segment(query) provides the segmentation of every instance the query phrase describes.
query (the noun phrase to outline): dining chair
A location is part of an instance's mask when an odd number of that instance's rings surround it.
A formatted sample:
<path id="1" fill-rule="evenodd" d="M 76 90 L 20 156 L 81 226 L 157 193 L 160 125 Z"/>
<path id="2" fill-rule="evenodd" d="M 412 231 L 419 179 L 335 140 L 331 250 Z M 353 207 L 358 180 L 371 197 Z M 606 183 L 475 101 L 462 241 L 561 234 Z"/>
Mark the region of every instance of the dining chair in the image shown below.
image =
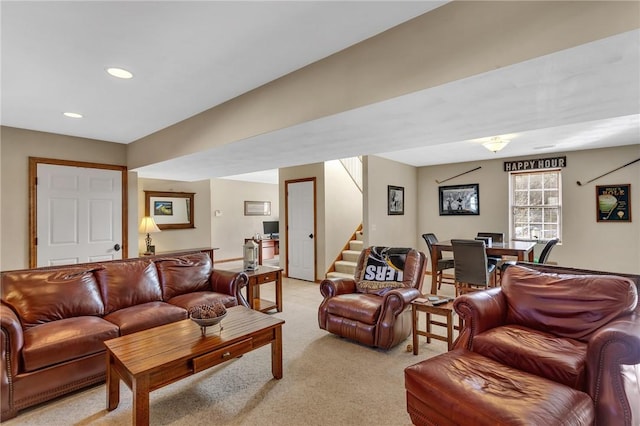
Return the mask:
<path id="1" fill-rule="evenodd" d="M 535 263 L 539 263 L 542 264 L 546 263 L 549 257 L 551 251 L 554 246 L 559 242 L 559 238 L 554 238 L 550 240 L 548 240 Z"/>
<path id="2" fill-rule="evenodd" d="M 456 296 L 473 291 L 483 290 L 495 284 L 495 277 L 496 265 L 487 262 L 486 247 L 485 242 L 481 240 L 474 240 L 452 239 L 451 241 L 453 250 L 455 267 L 454 266 L 455 274 Z"/>
<path id="3" fill-rule="evenodd" d="M 533 263 L 540 264 L 547 263 L 550 253 L 553 247 L 560 241 L 557 237 L 547 241 L 540 254 L 538 258 L 535 259 Z M 505 261 L 500 267 L 500 273 L 502 274 L 506 268 L 517 263 L 516 261 L 510 261 Z"/>
<path id="4" fill-rule="evenodd" d="M 491 238 L 492 242 L 500 243 L 504 243 L 504 233 L 481 232 L 477 232 L 477 237 L 487 237 Z M 494 263 L 498 269 L 502 260 L 503 260 L 501 256 L 488 256 L 489 263 Z"/>
<path id="5" fill-rule="evenodd" d="M 437 289 L 440 290 L 443 280 L 443 271 L 449 269 L 454 269 L 454 259 L 448 258 L 443 258 L 442 253 L 438 251 L 438 256 L 436 260 L 437 264 L 437 279 L 438 285 Z M 421 235 L 425 241 L 427 245 L 429 253 L 429 256 L 431 256 L 432 250 L 432 244 L 439 241 L 434 233 L 426 233 Z M 455 284 L 455 282 L 445 281 L 445 283 L 450 284 Z M 433 262 L 433 259 L 430 260 Z"/>

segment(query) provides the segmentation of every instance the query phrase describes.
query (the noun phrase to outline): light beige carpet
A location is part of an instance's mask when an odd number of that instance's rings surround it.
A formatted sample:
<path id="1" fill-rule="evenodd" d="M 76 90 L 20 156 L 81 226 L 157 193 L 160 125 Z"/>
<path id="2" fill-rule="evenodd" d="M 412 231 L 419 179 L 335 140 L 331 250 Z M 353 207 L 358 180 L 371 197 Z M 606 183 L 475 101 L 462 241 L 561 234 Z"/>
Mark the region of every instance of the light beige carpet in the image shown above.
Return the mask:
<path id="1" fill-rule="evenodd" d="M 283 285 L 283 312 L 274 314 L 286 321 L 283 328 L 284 378 L 275 380 L 271 375 L 270 346 L 265 346 L 239 358 L 153 392 L 150 396 L 150 421 L 152 425 L 297 425 L 390 425 L 412 425 L 406 409 L 403 371 L 405 367 L 445 351 L 447 343 L 438 341 L 428 344 L 421 338 L 419 357 L 406 350 L 411 338 L 389 351 L 373 349 L 330 334 L 318 328 L 317 309 L 321 300 L 318 284 L 285 278 Z M 132 421 L 131 391 L 122 383 L 120 403 L 116 410 L 109 412 L 105 409 L 106 395 L 103 384 L 24 411 L 2 425 L 130 425 Z M 261 290 L 263 297 L 272 294 L 273 288 L 266 284 Z"/>

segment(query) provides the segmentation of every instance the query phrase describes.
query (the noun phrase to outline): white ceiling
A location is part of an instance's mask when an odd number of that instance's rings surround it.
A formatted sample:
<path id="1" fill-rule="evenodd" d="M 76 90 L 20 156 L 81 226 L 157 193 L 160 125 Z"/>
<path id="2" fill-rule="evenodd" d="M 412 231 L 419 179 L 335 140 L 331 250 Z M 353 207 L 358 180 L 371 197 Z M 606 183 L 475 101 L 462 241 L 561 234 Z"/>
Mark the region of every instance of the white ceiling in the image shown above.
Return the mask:
<path id="1" fill-rule="evenodd" d="M 2 2 L 2 125 L 123 143 L 128 143 L 180 121 L 432 9 L 446 2 L 308 2 Z M 360 155 L 373 154 L 417 166 L 634 144 L 640 143 L 640 31 L 633 31 L 444 85 L 173 160 L 137 169 L 141 177 L 184 180 L 194 180 L 250 173 L 239 178 L 252 180 L 273 179 L 276 174 L 251 172 Z M 513 141 L 502 151 L 494 155 L 481 146 L 481 141 L 502 134 Z M 135 73 L 133 80 L 115 80 L 103 71 L 110 66 L 121 66 Z M 81 112 L 86 117 L 77 121 L 62 116 L 63 111 Z"/>

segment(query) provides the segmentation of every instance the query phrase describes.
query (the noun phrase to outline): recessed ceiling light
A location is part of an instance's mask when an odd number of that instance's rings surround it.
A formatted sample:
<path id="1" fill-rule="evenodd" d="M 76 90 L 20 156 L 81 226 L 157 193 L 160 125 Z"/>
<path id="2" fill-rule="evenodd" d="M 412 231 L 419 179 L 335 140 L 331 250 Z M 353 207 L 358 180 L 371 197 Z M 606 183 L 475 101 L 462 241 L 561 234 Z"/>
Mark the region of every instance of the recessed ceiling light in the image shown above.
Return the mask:
<path id="1" fill-rule="evenodd" d="M 83 118 L 83 115 L 78 113 L 70 112 L 64 112 L 63 115 L 70 118 Z"/>
<path id="2" fill-rule="evenodd" d="M 125 79 L 129 79 L 133 77 L 132 73 L 124 69 L 120 68 L 116 68 L 112 67 L 113 68 L 107 68 L 106 71 L 111 75 L 118 78 Z"/>

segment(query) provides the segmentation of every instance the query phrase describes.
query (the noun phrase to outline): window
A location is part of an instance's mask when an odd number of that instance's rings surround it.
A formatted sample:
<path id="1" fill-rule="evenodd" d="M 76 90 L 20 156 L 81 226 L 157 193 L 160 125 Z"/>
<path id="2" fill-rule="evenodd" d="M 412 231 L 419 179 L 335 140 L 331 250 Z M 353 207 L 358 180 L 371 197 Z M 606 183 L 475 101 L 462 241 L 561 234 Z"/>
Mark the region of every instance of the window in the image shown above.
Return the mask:
<path id="1" fill-rule="evenodd" d="M 541 172 L 512 173 L 510 182 L 511 192 L 510 202 L 511 212 L 511 234 L 513 240 L 534 241 L 546 241 L 556 237 L 561 238 L 561 170 L 546 170 Z"/>

